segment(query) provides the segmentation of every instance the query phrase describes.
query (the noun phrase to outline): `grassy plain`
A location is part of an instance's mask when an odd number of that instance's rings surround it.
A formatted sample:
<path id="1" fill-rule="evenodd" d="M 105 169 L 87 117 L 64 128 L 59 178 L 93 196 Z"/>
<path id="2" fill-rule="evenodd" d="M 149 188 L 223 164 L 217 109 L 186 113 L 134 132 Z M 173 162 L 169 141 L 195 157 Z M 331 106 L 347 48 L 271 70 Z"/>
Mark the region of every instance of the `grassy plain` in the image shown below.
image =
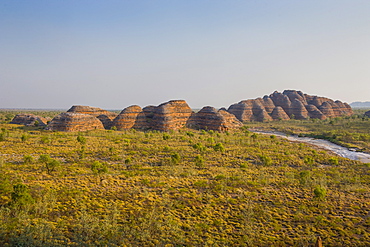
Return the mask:
<path id="1" fill-rule="evenodd" d="M 243 128 L 237 132 L 222 133 L 184 129 L 171 133 L 128 131 L 92 131 L 80 133 L 49 132 L 35 127 L 1 124 L 0 159 L 0 246 L 312 246 L 318 236 L 322 237 L 324 246 L 370 246 L 370 164 L 364 164 L 339 157 L 302 143 L 292 143 L 274 136 L 254 134 Z M 361 123 L 362 119 L 353 119 Z"/>

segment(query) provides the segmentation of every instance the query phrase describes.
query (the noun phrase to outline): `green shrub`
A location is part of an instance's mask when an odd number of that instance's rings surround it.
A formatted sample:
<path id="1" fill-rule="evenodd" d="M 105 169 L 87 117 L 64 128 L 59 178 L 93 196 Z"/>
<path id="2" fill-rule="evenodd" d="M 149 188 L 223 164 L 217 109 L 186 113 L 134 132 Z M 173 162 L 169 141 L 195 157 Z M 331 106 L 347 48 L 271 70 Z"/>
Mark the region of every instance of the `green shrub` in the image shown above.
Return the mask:
<path id="1" fill-rule="evenodd" d="M 180 163 L 181 159 L 181 156 L 177 153 L 173 153 L 171 156 L 171 160 L 172 164 L 176 164 L 175 165 L 179 163 Z"/>
<path id="2" fill-rule="evenodd" d="M 309 165 L 315 164 L 314 163 L 315 161 L 313 157 L 309 156 L 305 156 L 307 157 L 304 157 L 304 163 L 308 164 Z"/>
<path id="3" fill-rule="evenodd" d="M 32 164 L 34 161 L 33 157 L 30 155 L 25 155 L 24 154 L 23 159 L 24 164 Z"/>
<path id="4" fill-rule="evenodd" d="M 222 143 L 218 143 L 212 148 L 216 151 L 223 152 L 225 151 L 225 148 Z"/>
<path id="5" fill-rule="evenodd" d="M 77 140 L 79 143 L 83 145 L 86 144 L 86 140 L 87 141 L 85 137 L 81 135 L 78 135 Z"/>
<path id="6" fill-rule="evenodd" d="M 91 164 L 91 169 L 94 174 L 98 175 L 103 173 L 107 173 L 108 171 L 108 170 L 107 166 L 98 161 L 94 161 L 92 165 Z"/>
<path id="7" fill-rule="evenodd" d="M 23 206 L 30 204 L 31 204 L 35 201 L 34 200 L 30 194 L 26 185 L 19 183 L 20 184 L 15 184 L 13 187 L 13 193 L 12 191 L 11 196 L 12 201 L 11 203 L 12 205 Z"/>
<path id="8" fill-rule="evenodd" d="M 207 148 L 200 143 L 197 143 L 192 146 L 193 148 L 202 152 L 204 152 L 206 149 Z"/>
<path id="9" fill-rule="evenodd" d="M 204 167 L 204 159 L 201 155 L 197 155 L 195 158 L 195 165 L 198 167 Z"/>
<path id="10" fill-rule="evenodd" d="M 319 200 L 324 200 L 326 196 L 327 192 L 325 188 L 320 186 L 317 186 L 314 190 L 314 198 L 315 198 Z"/>
<path id="11" fill-rule="evenodd" d="M 29 138 L 30 137 L 26 134 L 23 134 L 21 137 L 21 141 L 24 142 L 28 140 Z"/>
<path id="12" fill-rule="evenodd" d="M 332 157 L 330 158 L 329 159 L 329 163 L 332 165 L 339 165 L 339 161 L 337 157 Z"/>
<path id="13" fill-rule="evenodd" d="M 40 141 L 41 141 L 42 144 L 47 144 L 51 142 L 49 141 L 51 141 L 49 136 L 42 136 Z"/>
<path id="14" fill-rule="evenodd" d="M 307 171 L 303 171 L 299 173 L 299 181 L 301 185 L 309 185 L 311 179 L 311 175 L 310 171 L 306 170 Z"/>
<path id="15" fill-rule="evenodd" d="M 0 174 L 0 195 L 2 195 L 9 194 L 12 190 L 12 186 L 8 178 L 4 174 Z"/>
<path id="16" fill-rule="evenodd" d="M 261 162 L 262 162 L 263 165 L 268 166 L 272 165 L 272 159 L 268 156 L 264 155 L 260 155 L 259 157 Z"/>
<path id="17" fill-rule="evenodd" d="M 5 141 L 6 140 L 6 136 L 5 132 L 1 132 L 0 135 L 0 141 Z"/>
<path id="18" fill-rule="evenodd" d="M 133 160 L 129 157 L 125 159 L 124 163 L 126 164 L 130 164 L 132 161 Z"/>
<path id="19" fill-rule="evenodd" d="M 171 138 L 170 134 L 167 133 L 163 133 L 163 140 L 167 140 Z"/>

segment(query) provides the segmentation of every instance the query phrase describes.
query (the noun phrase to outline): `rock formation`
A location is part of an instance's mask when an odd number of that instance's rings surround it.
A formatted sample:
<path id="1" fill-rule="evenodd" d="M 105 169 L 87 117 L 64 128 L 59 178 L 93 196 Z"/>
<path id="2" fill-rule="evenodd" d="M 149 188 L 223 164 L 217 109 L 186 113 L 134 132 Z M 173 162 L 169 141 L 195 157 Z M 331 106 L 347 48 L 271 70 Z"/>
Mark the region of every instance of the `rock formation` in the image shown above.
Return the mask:
<path id="1" fill-rule="evenodd" d="M 368 117 L 370 117 L 370 111 L 367 111 L 367 113 L 366 111 L 364 115 Z"/>
<path id="2" fill-rule="evenodd" d="M 274 120 L 288 120 L 290 119 L 286 112 L 285 112 L 281 106 L 276 106 L 273 111 L 272 110 L 271 116 L 273 119 Z"/>
<path id="3" fill-rule="evenodd" d="M 327 118 L 316 106 L 312 104 L 309 104 L 305 106 L 308 112 L 308 116 L 311 118 L 313 118 L 323 120 Z"/>
<path id="4" fill-rule="evenodd" d="M 70 112 L 66 112 L 60 114 L 52 119 L 50 123 L 48 125 L 46 129 L 48 130 L 57 131 L 65 131 L 70 132 L 77 131 L 100 130 L 104 129 L 104 127 L 101 121 L 97 118 L 92 115 L 86 114 L 76 113 Z"/>
<path id="5" fill-rule="evenodd" d="M 163 103 L 158 106 L 148 106 L 142 109 L 138 106 L 134 106 L 127 108 L 120 113 L 113 122 L 113 125 L 117 127 L 117 129 L 122 129 L 133 128 L 143 130 L 156 130 L 163 131 L 176 130 L 180 128 L 185 127 L 188 120 L 192 113 L 192 110 L 184 100 L 173 100 L 168 102 Z"/>
<path id="6" fill-rule="evenodd" d="M 231 105 L 227 111 L 233 114 L 241 121 L 258 121 L 283 120 L 287 120 L 291 118 L 300 119 L 306 119 L 311 118 L 324 119 L 334 117 L 349 116 L 353 114 L 351 107 L 346 103 L 339 101 L 334 101 L 325 97 L 313 96 L 305 94 L 300 91 L 292 90 L 286 90 L 282 93 L 276 91 L 268 96 L 261 98 L 240 101 L 239 103 Z"/>
<path id="7" fill-rule="evenodd" d="M 47 119 L 33 114 L 17 114 L 12 120 L 10 123 L 13 124 L 19 124 L 29 126 L 46 126 L 47 124 Z"/>
<path id="8" fill-rule="evenodd" d="M 138 114 L 136 122 L 134 126 L 135 129 L 144 130 L 148 130 L 153 129 L 153 119 L 156 106 L 154 106 L 150 105 L 143 108 L 142 110 L 143 111 Z"/>
<path id="9" fill-rule="evenodd" d="M 226 131 L 238 128 L 244 125 L 233 115 L 226 111 L 222 110 L 217 111 L 214 107 L 207 106 L 202 108 L 199 112 L 193 113 L 188 122 L 187 125 L 190 128 L 202 129 L 209 130 L 222 131 Z"/>
<path id="10" fill-rule="evenodd" d="M 219 110 L 209 106 L 204 107 L 195 114 L 184 100 L 174 100 L 163 103 L 158 106 L 147 106 L 142 109 L 140 106 L 135 105 L 125 108 L 119 115 L 99 108 L 79 105 L 73 106 L 66 112 L 54 118 L 47 128 L 51 130 L 70 131 L 80 131 L 105 128 L 109 129 L 114 126 L 119 130 L 137 129 L 142 130 L 155 130 L 164 131 L 175 130 L 185 127 L 221 131 L 225 131 L 241 127 L 243 121 L 258 121 L 262 122 L 275 120 L 304 119 L 312 118 L 323 119 L 334 117 L 348 116 L 353 114 L 351 107 L 348 104 L 322 97 L 308 95 L 296 90 L 286 90 L 282 93 L 276 91 L 268 96 L 254 99 L 244 100 L 230 106 L 227 110 L 223 108 Z"/>
<path id="11" fill-rule="evenodd" d="M 113 120 L 116 118 L 117 114 L 112 112 L 107 111 L 100 108 L 87 106 L 75 105 L 74 105 L 66 112 L 78 113 L 91 115 L 99 119 L 102 123 L 105 129 L 110 129 L 113 125 Z"/>
<path id="12" fill-rule="evenodd" d="M 132 106 L 130 106 L 121 111 L 121 112 L 113 121 L 113 127 L 114 125 L 117 129 L 118 130 L 127 130 L 132 128 L 135 126 L 138 116 L 142 111 L 142 109 L 140 106 L 134 105 Z"/>
<path id="13" fill-rule="evenodd" d="M 185 126 L 192 113 L 192 110 L 184 100 L 173 100 L 162 104 L 155 108 L 154 112 L 152 128 L 156 130 L 165 131 L 176 130 Z"/>

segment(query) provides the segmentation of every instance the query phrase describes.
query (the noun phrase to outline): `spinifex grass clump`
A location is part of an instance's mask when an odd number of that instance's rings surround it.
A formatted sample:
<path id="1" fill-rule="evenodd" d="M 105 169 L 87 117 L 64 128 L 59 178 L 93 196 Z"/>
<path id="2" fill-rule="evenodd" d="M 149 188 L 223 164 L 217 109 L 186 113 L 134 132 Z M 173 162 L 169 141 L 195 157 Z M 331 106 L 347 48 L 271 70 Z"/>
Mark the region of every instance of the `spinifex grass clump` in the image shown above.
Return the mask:
<path id="1" fill-rule="evenodd" d="M 160 132 L 120 131 L 90 131 L 82 133 L 51 132 L 12 125 L 2 125 L 7 135 L 1 143 L 0 188 L 0 246 L 197 246 L 312 246 L 320 234 L 325 246 L 366 246 L 370 241 L 368 216 L 370 205 L 367 194 L 370 189 L 370 166 L 336 156 L 312 146 L 291 143 L 284 139 L 251 133 L 244 129 L 236 132 L 223 133 L 185 129 L 170 133 L 170 139 Z M 59 162 L 54 171 L 50 165 L 52 160 Z M 26 133 L 30 139 L 24 141 L 20 138 Z M 41 141 L 46 136 L 51 141 L 46 143 Z M 86 142 L 79 141 L 79 136 L 85 137 Z M 34 161 L 30 162 L 27 157 L 33 157 Z M 80 158 L 82 146 L 84 157 Z"/>

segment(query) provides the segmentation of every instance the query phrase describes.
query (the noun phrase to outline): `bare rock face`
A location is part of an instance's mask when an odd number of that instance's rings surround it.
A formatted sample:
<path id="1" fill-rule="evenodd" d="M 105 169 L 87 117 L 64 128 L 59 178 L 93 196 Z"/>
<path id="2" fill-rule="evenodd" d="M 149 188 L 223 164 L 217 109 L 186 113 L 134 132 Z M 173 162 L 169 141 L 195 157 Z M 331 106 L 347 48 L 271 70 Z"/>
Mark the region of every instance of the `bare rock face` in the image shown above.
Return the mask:
<path id="1" fill-rule="evenodd" d="M 274 120 L 289 120 L 290 118 L 283 109 L 282 107 L 278 106 L 276 106 L 271 114 L 271 116 L 273 119 Z"/>
<path id="2" fill-rule="evenodd" d="M 291 103 L 292 102 L 295 100 L 296 100 L 300 101 L 303 105 L 307 105 L 307 102 L 305 96 L 301 91 L 291 90 L 284 90 L 283 95 L 289 96 L 288 97 Z"/>
<path id="3" fill-rule="evenodd" d="M 236 116 L 237 118 L 238 119 L 243 122 L 246 121 L 252 121 L 253 117 L 253 100 L 244 100 L 246 101 L 242 101 L 236 104 L 231 105 L 228 109 L 228 112 Z"/>
<path id="4" fill-rule="evenodd" d="M 228 112 L 223 110 L 218 111 L 213 107 L 207 106 L 202 108 L 199 112 L 193 114 L 190 118 L 187 124 L 189 128 L 203 129 L 208 130 L 223 131 L 227 131 L 233 129 L 240 128 L 243 124 L 233 115 Z"/>
<path id="5" fill-rule="evenodd" d="M 325 97 L 313 96 L 305 94 L 300 91 L 292 90 L 286 90 L 281 93 L 276 91 L 268 96 L 261 98 L 240 101 L 239 103 L 231 105 L 228 110 L 228 112 L 232 113 L 241 121 L 269 121 L 272 119 L 276 120 L 281 119 L 287 120 L 294 116 L 295 119 L 304 119 L 311 118 L 324 119 L 332 117 L 349 116 L 353 114 L 351 107 L 346 103 L 339 101 L 334 101 Z"/>
<path id="6" fill-rule="evenodd" d="M 302 102 L 298 99 L 294 99 L 294 100 L 291 105 L 290 112 L 290 116 L 292 119 L 294 115 L 294 119 L 300 119 L 298 120 L 307 119 L 308 117 L 308 112 Z"/>
<path id="7" fill-rule="evenodd" d="M 326 101 L 328 102 L 325 102 L 320 106 L 318 108 L 325 116 L 331 118 L 331 117 L 335 117 L 336 116 L 333 110 L 332 106 L 333 105 L 329 103 L 331 102 Z"/>
<path id="8" fill-rule="evenodd" d="M 313 118 L 323 120 L 327 118 L 315 105 L 308 104 L 310 105 L 306 105 L 306 108 L 308 112 L 308 116 L 311 118 Z"/>
<path id="9" fill-rule="evenodd" d="M 163 131 L 176 130 L 186 126 L 186 124 L 192 113 L 192 110 L 184 100 L 174 100 L 167 102 L 160 105 L 155 108 L 154 112 L 152 128 L 156 130 Z"/>
<path id="10" fill-rule="evenodd" d="M 147 106 L 142 109 L 142 111 L 137 115 L 137 119 L 136 122 L 134 126 L 135 129 L 143 130 L 147 130 L 152 129 L 153 121 L 154 114 L 156 106 Z"/>
<path id="11" fill-rule="evenodd" d="M 282 107 L 287 114 L 290 115 L 290 112 L 291 102 L 288 96 L 283 94 L 276 91 L 274 93 L 269 96 L 272 100 L 273 101 L 275 106 L 278 106 Z"/>
<path id="12" fill-rule="evenodd" d="M 254 118 L 252 119 L 261 122 L 263 122 L 272 121 L 272 117 L 269 115 L 265 109 L 265 108 L 260 102 L 256 101 L 255 102 L 253 109 Z"/>
<path id="13" fill-rule="evenodd" d="M 131 106 L 125 109 L 115 118 L 113 122 L 113 126 L 116 126 L 118 130 L 121 130 L 133 128 L 141 130 L 155 130 L 164 131 L 175 130 L 180 128 L 185 127 L 188 120 L 192 113 L 192 110 L 184 100 L 171 100 L 171 101 L 163 103 L 158 106 L 147 106 L 142 109 L 138 106 Z"/>
<path id="14" fill-rule="evenodd" d="M 66 112 L 60 114 L 52 119 L 46 129 L 48 130 L 57 131 L 64 131 L 71 132 L 80 131 L 97 130 L 101 130 L 105 129 L 101 121 L 97 118 L 91 115 L 87 114 L 76 113 L 70 112 Z"/>
<path id="15" fill-rule="evenodd" d="M 118 130 L 127 130 L 132 128 L 135 126 L 138 116 L 142 111 L 142 109 L 140 106 L 134 105 L 132 106 L 130 106 L 121 111 L 121 112 L 113 121 L 113 127 L 114 125 L 117 129 Z"/>
<path id="16" fill-rule="evenodd" d="M 117 114 L 104 110 L 100 108 L 87 106 L 75 105 L 71 107 L 67 112 L 71 112 L 85 114 L 91 115 L 98 118 L 103 124 L 106 129 L 110 129 L 113 125 L 113 120 L 116 118 Z"/>
<path id="17" fill-rule="evenodd" d="M 265 109 L 268 114 L 271 114 L 275 107 L 274 103 L 271 98 L 270 99 L 267 95 L 263 97 L 262 104 L 263 105 Z"/>
<path id="18" fill-rule="evenodd" d="M 29 126 L 36 126 L 34 125 L 42 126 L 46 126 L 47 124 L 47 119 L 43 118 L 44 117 L 37 116 L 33 114 L 17 114 L 12 120 L 10 123 L 13 124 L 19 124 Z"/>
<path id="19" fill-rule="evenodd" d="M 370 117 L 370 111 L 367 111 L 367 113 L 366 111 L 364 115 L 368 117 Z"/>

